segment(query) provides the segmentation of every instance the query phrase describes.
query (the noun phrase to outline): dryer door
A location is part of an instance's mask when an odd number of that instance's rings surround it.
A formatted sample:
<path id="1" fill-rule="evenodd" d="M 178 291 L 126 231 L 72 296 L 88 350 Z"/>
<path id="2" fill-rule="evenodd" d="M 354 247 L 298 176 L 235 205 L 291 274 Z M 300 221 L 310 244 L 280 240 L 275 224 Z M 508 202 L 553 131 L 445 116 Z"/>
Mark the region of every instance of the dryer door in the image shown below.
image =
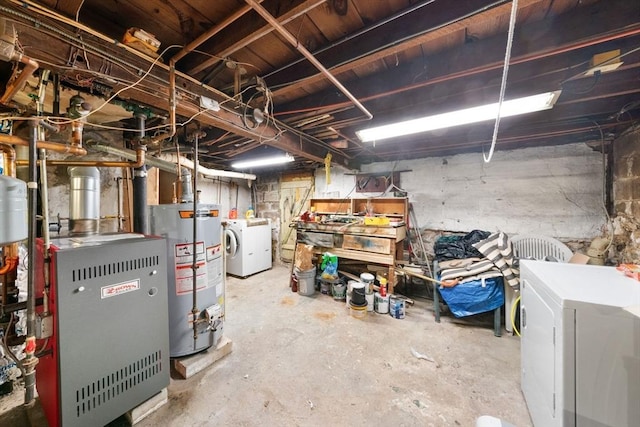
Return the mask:
<path id="1" fill-rule="evenodd" d="M 235 232 L 231 229 L 225 229 L 225 247 L 227 258 L 235 258 L 239 250 L 239 240 Z"/>

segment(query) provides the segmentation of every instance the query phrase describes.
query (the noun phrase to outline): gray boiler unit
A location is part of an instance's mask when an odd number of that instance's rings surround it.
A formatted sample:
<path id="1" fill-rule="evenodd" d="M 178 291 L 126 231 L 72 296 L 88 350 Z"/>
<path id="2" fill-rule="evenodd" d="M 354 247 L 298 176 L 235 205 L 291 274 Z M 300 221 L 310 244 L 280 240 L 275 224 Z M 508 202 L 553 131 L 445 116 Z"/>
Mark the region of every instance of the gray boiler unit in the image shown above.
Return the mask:
<path id="1" fill-rule="evenodd" d="M 48 311 L 44 312 L 44 306 L 37 307 L 38 333 L 49 337 L 40 340 L 39 346 L 43 348 L 36 370 L 36 385 L 49 426 L 79 427 L 104 425 L 155 395 L 169 385 L 169 347 L 167 303 L 166 248 L 164 239 L 145 237 L 139 234 L 114 234 L 52 239 L 51 264 L 43 263 L 43 242 L 39 239 L 36 260 L 37 294 L 43 295 L 43 267 L 50 266 L 51 288 L 47 293 Z"/>
<path id="2" fill-rule="evenodd" d="M 169 325 L 170 357 L 180 357 L 196 353 L 217 344 L 223 335 L 224 299 L 223 264 L 222 255 L 220 205 L 198 203 L 195 216 L 196 225 L 195 250 L 196 276 L 195 285 L 196 289 L 195 298 L 193 293 L 194 283 L 193 275 L 194 253 L 194 220 L 193 203 L 149 206 L 149 225 L 151 234 L 163 237 L 167 240 L 169 307 Z M 194 302 L 196 309 L 194 313 Z"/>

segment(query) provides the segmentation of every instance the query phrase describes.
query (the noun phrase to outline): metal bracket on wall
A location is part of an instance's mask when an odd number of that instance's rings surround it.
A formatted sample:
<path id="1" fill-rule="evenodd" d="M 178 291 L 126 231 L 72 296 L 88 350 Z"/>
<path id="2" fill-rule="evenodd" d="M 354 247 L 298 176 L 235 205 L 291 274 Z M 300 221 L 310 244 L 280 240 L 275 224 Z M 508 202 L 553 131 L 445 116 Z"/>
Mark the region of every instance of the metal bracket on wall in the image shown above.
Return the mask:
<path id="1" fill-rule="evenodd" d="M 400 172 L 382 172 L 380 173 L 373 173 L 357 174 L 355 175 L 356 183 L 356 192 L 382 192 L 386 191 L 392 183 L 399 187 L 400 185 Z"/>

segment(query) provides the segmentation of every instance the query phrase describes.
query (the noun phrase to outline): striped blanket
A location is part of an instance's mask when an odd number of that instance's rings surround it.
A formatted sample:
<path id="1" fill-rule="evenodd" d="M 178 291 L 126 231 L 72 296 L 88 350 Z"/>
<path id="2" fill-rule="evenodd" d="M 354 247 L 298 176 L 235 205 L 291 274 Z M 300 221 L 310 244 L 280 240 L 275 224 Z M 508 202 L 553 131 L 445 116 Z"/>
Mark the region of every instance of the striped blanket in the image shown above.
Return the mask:
<path id="1" fill-rule="evenodd" d="M 462 283 L 474 280 L 483 279 L 502 276 L 511 287 L 515 288 L 519 288 L 519 271 L 514 265 L 514 257 L 511 243 L 505 233 L 501 232 L 492 233 L 488 238 L 472 245 L 485 257 L 483 258 L 472 258 L 460 260 L 445 261 L 441 263 L 440 280 L 444 281 L 457 280 Z"/>

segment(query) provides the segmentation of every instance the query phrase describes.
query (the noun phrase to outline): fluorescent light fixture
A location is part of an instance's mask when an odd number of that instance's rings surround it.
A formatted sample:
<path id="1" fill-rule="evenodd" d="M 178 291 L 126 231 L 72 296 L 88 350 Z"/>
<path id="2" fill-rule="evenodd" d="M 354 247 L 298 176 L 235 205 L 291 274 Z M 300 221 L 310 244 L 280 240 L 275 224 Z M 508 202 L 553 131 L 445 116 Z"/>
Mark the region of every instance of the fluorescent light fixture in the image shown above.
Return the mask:
<path id="1" fill-rule="evenodd" d="M 281 164 L 291 162 L 295 160 L 293 156 L 286 154 L 286 155 L 267 157 L 259 159 L 246 161 L 242 161 L 234 163 L 231 166 L 236 169 L 244 169 L 256 167 L 268 166 Z"/>
<path id="2" fill-rule="evenodd" d="M 375 141 L 455 126 L 496 119 L 498 112 L 498 102 L 495 103 L 444 113 L 390 124 L 356 131 L 357 136 L 364 142 Z M 502 101 L 501 117 L 508 117 L 552 108 L 560 95 L 561 91 L 549 92 L 510 100 Z"/>

